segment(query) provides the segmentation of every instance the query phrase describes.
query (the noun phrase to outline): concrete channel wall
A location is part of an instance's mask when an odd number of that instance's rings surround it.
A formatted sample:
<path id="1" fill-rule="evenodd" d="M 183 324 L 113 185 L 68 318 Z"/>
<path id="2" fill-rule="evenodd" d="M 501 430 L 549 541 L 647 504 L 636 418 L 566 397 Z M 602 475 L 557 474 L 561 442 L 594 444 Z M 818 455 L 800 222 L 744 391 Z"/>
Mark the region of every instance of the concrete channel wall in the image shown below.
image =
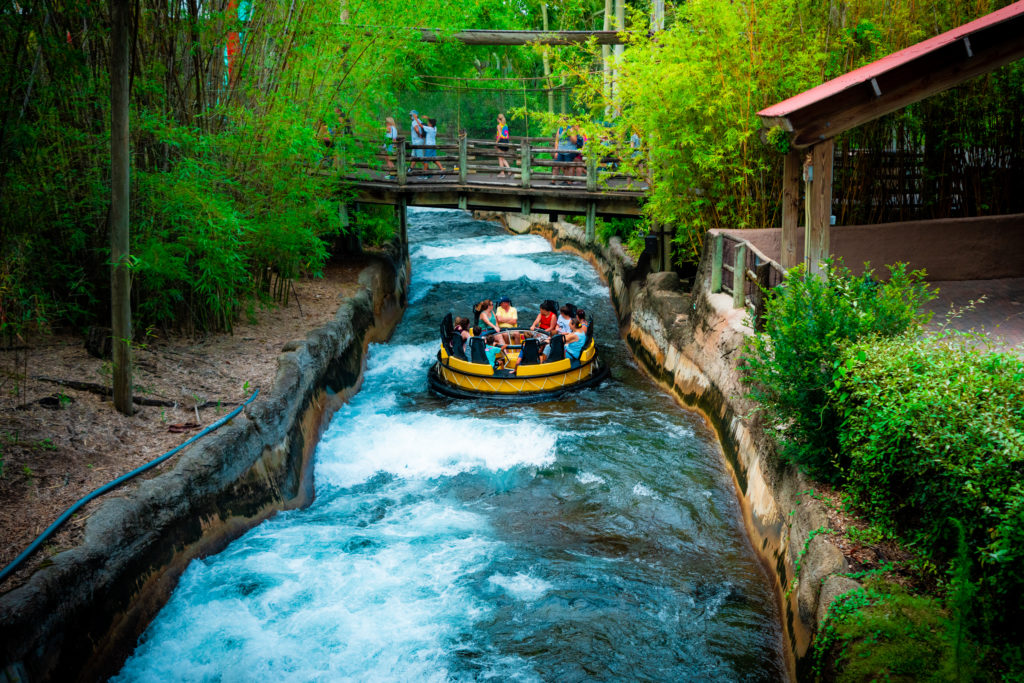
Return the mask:
<path id="1" fill-rule="evenodd" d="M 103 680 L 117 672 L 191 560 L 217 552 L 242 533 L 281 510 L 306 506 L 313 497 L 311 455 L 331 415 L 360 386 L 367 343 L 387 339 L 405 309 L 409 275 L 407 255 L 395 246 L 387 254 L 377 255 L 359 277 L 360 291 L 341 305 L 332 322 L 283 348 L 274 383 L 234 419 L 175 458 L 172 468 L 120 496 L 105 501 L 87 521 L 84 539 L 80 546 L 59 554 L 21 586 L 0 596 L 0 682 Z"/>
<path id="2" fill-rule="evenodd" d="M 482 218 L 496 220 L 512 232 L 541 234 L 557 249 L 575 252 L 592 263 L 608 284 L 622 331 L 637 358 L 652 376 L 686 406 L 700 410 L 716 430 L 735 482 L 751 543 L 774 580 L 781 611 L 787 658 L 793 678 L 807 678 L 809 645 L 833 598 L 859 585 L 842 573 L 850 571 L 845 557 L 828 535 L 815 530 L 829 527 L 825 507 L 809 495 L 814 486 L 795 469 L 781 462 L 739 380 L 738 364 L 743 340 L 752 333 L 742 309 L 733 309 L 731 295 L 710 293 L 710 257 L 706 254 L 690 292 L 684 291 L 675 273 L 648 273 L 627 254 L 616 237 L 606 246 L 587 243 L 583 229 L 567 222 L 549 223 L 546 215 L 478 214 Z"/>

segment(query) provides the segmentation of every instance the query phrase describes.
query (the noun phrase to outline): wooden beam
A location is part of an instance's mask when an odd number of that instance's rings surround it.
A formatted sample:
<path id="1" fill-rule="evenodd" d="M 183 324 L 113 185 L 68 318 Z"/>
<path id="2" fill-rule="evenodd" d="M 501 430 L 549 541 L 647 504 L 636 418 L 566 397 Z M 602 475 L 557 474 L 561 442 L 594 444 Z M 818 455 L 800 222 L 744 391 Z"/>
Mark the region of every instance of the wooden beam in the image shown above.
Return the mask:
<path id="1" fill-rule="evenodd" d="M 824 261 L 830 257 L 830 232 L 831 218 L 833 162 L 834 141 L 830 138 L 811 147 L 810 179 L 807 185 L 806 198 L 809 206 L 808 221 L 805 231 L 804 259 L 808 272 L 821 275 L 824 271 Z"/>
<path id="2" fill-rule="evenodd" d="M 624 44 L 624 39 L 616 31 L 557 31 L 467 30 L 446 34 L 427 28 L 411 29 L 420 32 L 422 42 L 432 43 L 454 41 L 469 45 L 526 45 L 530 44 L 547 45 L 576 45 L 586 43 L 593 38 L 600 45 L 615 45 Z"/>
<path id="3" fill-rule="evenodd" d="M 803 152 L 794 149 L 789 151 L 784 160 L 781 235 L 780 264 L 787 269 L 796 266 L 799 262 L 797 251 L 798 221 L 800 205 L 800 188 Z"/>

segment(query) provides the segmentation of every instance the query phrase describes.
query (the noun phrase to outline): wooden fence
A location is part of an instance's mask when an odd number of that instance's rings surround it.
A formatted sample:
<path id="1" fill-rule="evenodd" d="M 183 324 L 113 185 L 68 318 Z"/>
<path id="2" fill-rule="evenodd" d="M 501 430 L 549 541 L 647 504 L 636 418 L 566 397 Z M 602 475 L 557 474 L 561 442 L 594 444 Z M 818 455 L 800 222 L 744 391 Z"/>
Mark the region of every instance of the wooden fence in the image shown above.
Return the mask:
<path id="1" fill-rule="evenodd" d="M 782 283 L 786 276 L 786 272 L 779 263 L 767 257 L 749 242 L 738 237 L 720 232 L 712 232 L 710 241 L 712 252 L 711 293 L 727 292 L 733 296 L 733 308 L 747 308 L 751 314 L 755 330 L 763 330 L 765 306 L 770 291 Z"/>

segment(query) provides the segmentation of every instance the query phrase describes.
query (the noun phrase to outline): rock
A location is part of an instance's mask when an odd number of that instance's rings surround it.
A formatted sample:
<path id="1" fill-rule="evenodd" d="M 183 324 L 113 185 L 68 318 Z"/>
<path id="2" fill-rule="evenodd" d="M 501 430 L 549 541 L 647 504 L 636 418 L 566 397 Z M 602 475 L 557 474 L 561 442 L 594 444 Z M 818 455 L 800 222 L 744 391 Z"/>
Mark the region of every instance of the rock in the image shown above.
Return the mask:
<path id="1" fill-rule="evenodd" d="M 860 583 L 846 576 L 836 575 L 830 575 L 823 581 L 818 598 L 818 606 L 816 618 L 819 626 L 823 623 L 828 610 L 834 600 L 839 596 L 862 587 Z"/>
<path id="2" fill-rule="evenodd" d="M 673 271 L 652 273 L 647 278 L 647 288 L 653 292 L 664 291 L 680 291 L 681 285 L 678 275 Z"/>
<path id="3" fill-rule="evenodd" d="M 802 559 L 797 598 L 800 619 L 806 624 L 811 625 L 819 612 L 819 600 L 822 581 L 830 575 L 848 571 L 848 564 L 843 554 L 825 534 L 819 534 L 810 541 L 807 552 Z"/>

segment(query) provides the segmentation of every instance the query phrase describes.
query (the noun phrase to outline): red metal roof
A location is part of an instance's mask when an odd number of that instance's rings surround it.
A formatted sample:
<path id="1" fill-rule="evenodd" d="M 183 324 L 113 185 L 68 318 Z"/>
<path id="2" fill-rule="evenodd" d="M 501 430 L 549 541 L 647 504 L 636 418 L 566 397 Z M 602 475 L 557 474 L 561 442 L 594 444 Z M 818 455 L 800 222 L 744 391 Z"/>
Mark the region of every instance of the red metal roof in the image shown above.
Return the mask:
<path id="1" fill-rule="evenodd" d="M 822 116 L 828 109 L 838 110 L 840 102 L 846 110 L 856 106 L 863 112 L 841 129 L 845 130 L 868 119 L 863 111 L 869 109 L 865 97 L 878 99 L 879 116 L 898 107 L 889 107 L 883 96 L 894 90 L 904 90 L 898 106 L 903 106 L 915 100 L 907 94 L 907 78 L 922 81 L 920 99 L 976 74 L 978 69 L 963 66 L 969 61 L 981 63 L 985 59 L 977 59 L 974 53 L 988 50 L 997 54 L 988 70 L 1019 57 L 1024 50 L 1024 28 L 1013 25 L 1024 20 L 1024 0 L 1019 1 L 976 20 L 907 48 L 759 111 L 767 126 L 780 122 L 790 130 L 814 116 Z M 949 80 L 939 88 L 925 81 Z M 824 134 L 816 129 L 814 137 L 829 137 L 834 131 Z M 937 65 L 946 68 L 948 73 L 937 74 Z M 972 51 L 971 36 L 979 34 Z M 948 48 L 963 41 L 963 47 Z M 826 102 L 834 98 L 836 107 Z M 878 86 L 884 79 L 889 81 L 882 86 Z"/>

